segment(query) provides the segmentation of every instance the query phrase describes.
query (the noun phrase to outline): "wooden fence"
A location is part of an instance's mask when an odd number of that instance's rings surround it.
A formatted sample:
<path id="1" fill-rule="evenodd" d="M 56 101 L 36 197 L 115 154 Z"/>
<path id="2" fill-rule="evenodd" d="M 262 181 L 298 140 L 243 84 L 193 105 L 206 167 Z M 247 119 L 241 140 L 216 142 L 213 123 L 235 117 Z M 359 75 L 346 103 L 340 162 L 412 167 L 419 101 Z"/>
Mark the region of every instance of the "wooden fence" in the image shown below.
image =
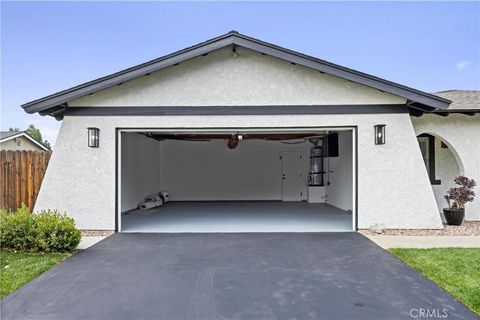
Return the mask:
<path id="1" fill-rule="evenodd" d="M 51 154 L 51 152 L 39 151 L 24 151 L 0 150 L 0 208 L 14 210 L 20 207 L 24 202 L 32 211 L 36 201 Z"/>

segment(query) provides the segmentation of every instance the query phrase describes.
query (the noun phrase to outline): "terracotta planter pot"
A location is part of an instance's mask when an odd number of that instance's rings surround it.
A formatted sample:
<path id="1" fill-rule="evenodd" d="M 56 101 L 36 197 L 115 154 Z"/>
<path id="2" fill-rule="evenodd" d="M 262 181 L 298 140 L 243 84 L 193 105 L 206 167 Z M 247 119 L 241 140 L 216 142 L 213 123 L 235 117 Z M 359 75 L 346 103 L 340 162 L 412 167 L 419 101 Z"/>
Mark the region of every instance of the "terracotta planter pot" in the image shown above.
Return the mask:
<path id="1" fill-rule="evenodd" d="M 464 209 L 453 209 L 445 208 L 443 209 L 444 215 L 448 225 L 460 226 L 462 223 L 464 219 L 465 213 Z"/>

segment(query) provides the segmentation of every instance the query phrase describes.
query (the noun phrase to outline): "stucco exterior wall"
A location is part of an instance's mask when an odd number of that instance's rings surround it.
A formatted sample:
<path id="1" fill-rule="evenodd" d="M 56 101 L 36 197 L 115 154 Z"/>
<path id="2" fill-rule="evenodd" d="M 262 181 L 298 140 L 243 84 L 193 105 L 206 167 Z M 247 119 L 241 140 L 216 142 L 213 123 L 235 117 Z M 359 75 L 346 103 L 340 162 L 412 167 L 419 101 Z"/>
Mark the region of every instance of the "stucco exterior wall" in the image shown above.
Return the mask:
<path id="1" fill-rule="evenodd" d="M 374 224 L 380 224 L 387 228 L 441 228 L 441 222 L 434 197 L 417 143 L 411 120 L 408 114 L 369 114 L 364 115 L 226 116 L 154 116 L 118 117 L 65 117 L 62 124 L 55 148 L 38 197 L 35 209 L 50 208 L 65 211 L 76 220 L 78 227 L 82 229 L 104 229 L 113 230 L 115 226 L 115 128 L 139 128 L 143 127 L 166 128 L 269 128 L 358 126 L 358 228 L 367 228 Z M 379 123 L 387 124 L 387 144 L 375 146 L 373 126 Z M 87 147 L 87 130 L 88 126 L 100 127 L 100 148 L 91 148 Z"/>
<path id="2" fill-rule="evenodd" d="M 442 182 L 437 185 L 432 185 L 437 204 L 439 211 L 443 219 L 443 214 L 442 210 L 446 205 L 446 201 L 444 197 L 448 189 L 455 186 L 454 178 L 460 175 L 460 170 L 456 159 L 454 155 L 450 149 L 441 147 L 441 140 L 435 137 L 435 157 L 436 179 Z"/>
<path id="3" fill-rule="evenodd" d="M 459 114 L 452 114 L 447 117 L 442 117 L 435 115 L 424 115 L 420 117 L 412 117 L 412 122 L 414 126 L 416 135 L 424 133 L 428 133 L 438 137 L 448 145 L 456 160 L 459 167 L 459 172 L 464 175 L 477 181 L 478 186 L 476 188 L 477 197 L 474 202 L 467 204 L 465 220 L 480 220 L 480 196 L 478 196 L 480 187 L 480 115 L 471 116 Z M 442 186 L 438 187 L 434 186 L 437 199 L 441 198 L 448 185 L 448 180 L 442 180 Z M 439 211 L 446 205 L 439 202 Z M 445 167 L 440 169 L 445 171 Z"/>
<path id="4" fill-rule="evenodd" d="M 122 84 L 70 102 L 68 106 L 176 106 L 275 105 L 353 104 L 404 104 L 405 99 L 313 70 L 243 48 L 238 48 L 239 58 L 233 58 L 231 48 L 225 48 L 211 53 L 206 56 L 192 59 L 175 66 L 126 82 Z"/>
<path id="5" fill-rule="evenodd" d="M 23 137 L 19 137 L 17 138 L 8 140 L 1 143 L 0 144 L 0 149 L 3 150 L 15 150 L 24 151 L 22 150 L 29 151 L 44 151 L 44 150 L 33 143 L 29 140 Z M 16 139 L 17 139 L 21 140 L 20 145 L 17 145 Z"/>

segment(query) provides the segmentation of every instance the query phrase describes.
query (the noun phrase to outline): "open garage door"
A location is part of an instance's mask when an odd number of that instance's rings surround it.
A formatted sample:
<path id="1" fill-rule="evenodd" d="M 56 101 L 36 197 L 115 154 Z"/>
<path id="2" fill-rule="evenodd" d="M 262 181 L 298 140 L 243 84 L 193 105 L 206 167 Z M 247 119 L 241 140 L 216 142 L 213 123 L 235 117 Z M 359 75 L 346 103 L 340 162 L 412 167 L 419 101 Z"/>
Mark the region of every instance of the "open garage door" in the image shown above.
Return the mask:
<path id="1" fill-rule="evenodd" d="M 175 131 L 156 129 L 141 130 L 137 129 L 119 130 L 118 177 L 118 215 L 119 231 L 128 232 L 297 232 L 350 231 L 355 229 L 355 154 L 354 129 L 339 129 L 329 128 L 306 130 L 247 130 L 243 129 L 227 130 L 204 130 L 198 129 Z"/>

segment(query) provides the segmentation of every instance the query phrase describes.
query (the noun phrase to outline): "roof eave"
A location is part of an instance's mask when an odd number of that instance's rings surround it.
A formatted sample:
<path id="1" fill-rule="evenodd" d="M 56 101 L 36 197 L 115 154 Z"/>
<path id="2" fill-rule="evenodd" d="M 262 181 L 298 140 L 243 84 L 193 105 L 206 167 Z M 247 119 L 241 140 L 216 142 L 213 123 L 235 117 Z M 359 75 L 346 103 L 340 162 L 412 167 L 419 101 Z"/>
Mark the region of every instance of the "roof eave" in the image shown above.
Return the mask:
<path id="1" fill-rule="evenodd" d="M 79 85 L 33 101 L 23 104 L 22 108 L 28 113 L 33 113 L 60 107 L 69 101 L 113 86 L 182 62 L 230 45 L 236 45 L 260 52 L 277 58 L 285 60 L 335 76 L 405 98 L 431 108 L 445 110 L 451 104 L 450 100 L 411 88 L 338 65 L 253 38 L 232 31 L 223 35 L 173 53 L 92 81 L 84 83 Z"/>
<path id="2" fill-rule="evenodd" d="M 240 34 L 236 34 L 234 40 L 234 44 L 244 47 L 269 55 L 308 67 L 316 70 L 322 72 L 371 87 L 382 91 L 403 97 L 408 100 L 410 100 L 430 106 L 434 108 L 445 109 L 453 102 L 450 100 L 396 83 L 335 64 L 330 62 L 313 57 L 272 44 Z M 251 45 L 253 43 L 256 45 Z"/>
<path id="3" fill-rule="evenodd" d="M 115 85 L 162 69 L 202 55 L 227 46 L 233 44 L 233 39 L 229 33 L 221 36 L 193 46 L 184 49 L 151 61 L 90 81 L 79 85 L 21 105 L 22 108 L 28 113 L 35 113 L 43 110 L 61 105 L 69 101 L 110 87 Z"/>

